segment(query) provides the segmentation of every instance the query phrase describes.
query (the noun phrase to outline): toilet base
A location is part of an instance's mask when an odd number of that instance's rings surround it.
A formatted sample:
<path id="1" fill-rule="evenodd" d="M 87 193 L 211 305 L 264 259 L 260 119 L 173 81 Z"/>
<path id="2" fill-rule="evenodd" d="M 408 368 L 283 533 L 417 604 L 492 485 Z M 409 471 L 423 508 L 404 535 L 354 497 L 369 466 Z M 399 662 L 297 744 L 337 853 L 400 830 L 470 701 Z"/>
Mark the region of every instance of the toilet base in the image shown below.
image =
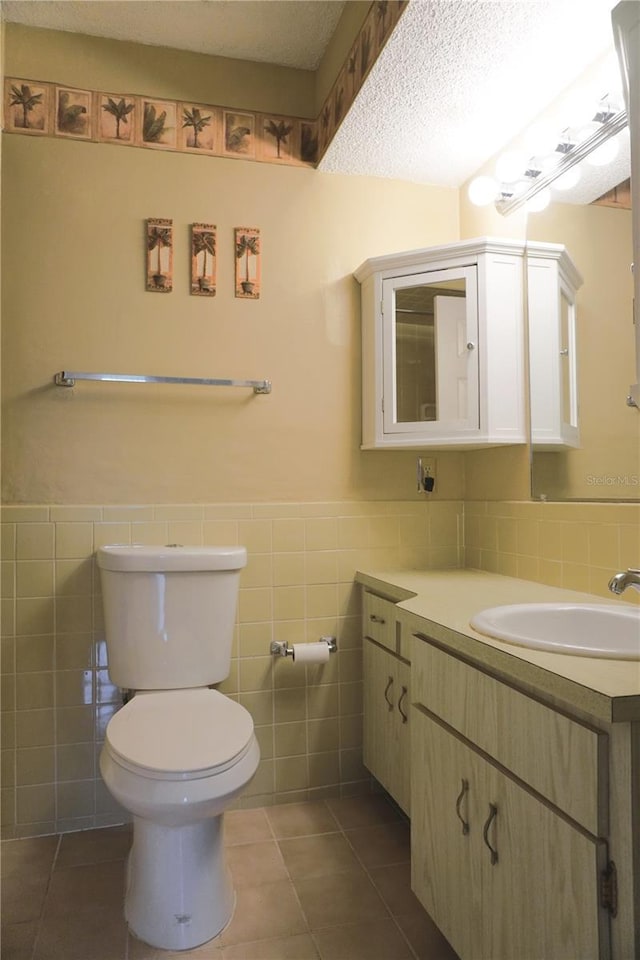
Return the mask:
<path id="1" fill-rule="evenodd" d="M 231 919 L 235 904 L 233 885 L 225 860 L 223 841 L 223 814 L 195 823 L 172 827 L 153 823 L 134 816 L 133 842 L 127 866 L 127 883 L 125 899 L 125 917 L 132 933 L 138 938 L 155 947 L 171 950 L 187 950 L 207 942 L 221 932 Z"/>

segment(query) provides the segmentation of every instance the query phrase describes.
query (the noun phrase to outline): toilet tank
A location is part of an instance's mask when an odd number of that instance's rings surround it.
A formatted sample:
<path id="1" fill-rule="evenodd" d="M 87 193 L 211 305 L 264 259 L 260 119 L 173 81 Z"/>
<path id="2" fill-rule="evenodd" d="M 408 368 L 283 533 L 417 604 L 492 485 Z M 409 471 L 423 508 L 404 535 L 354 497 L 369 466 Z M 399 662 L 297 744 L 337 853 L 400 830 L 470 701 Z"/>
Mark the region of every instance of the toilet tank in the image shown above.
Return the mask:
<path id="1" fill-rule="evenodd" d="M 108 667 L 111 680 L 120 687 L 141 690 L 174 689 L 210 685 L 221 681 L 229 675 L 240 571 L 247 564 L 245 547 L 215 547 L 106 545 L 97 550 L 97 559 L 102 587 Z"/>

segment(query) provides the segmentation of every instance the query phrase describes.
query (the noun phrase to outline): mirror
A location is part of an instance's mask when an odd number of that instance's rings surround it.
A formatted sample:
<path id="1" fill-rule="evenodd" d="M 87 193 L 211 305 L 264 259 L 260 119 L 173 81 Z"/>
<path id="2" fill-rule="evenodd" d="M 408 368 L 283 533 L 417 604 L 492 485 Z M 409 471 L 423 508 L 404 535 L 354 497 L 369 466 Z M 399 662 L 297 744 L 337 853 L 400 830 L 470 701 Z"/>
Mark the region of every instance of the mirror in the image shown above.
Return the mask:
<path id="1" fill-rule="evenodd" d="M 457 367 L 459 331 L 466 331 L 465 279 L 451 279 L 445 282 L 404 286 L 395 288 L 395 316 L 397 415 L 397 422 L 435 421 L 441 419 L 458 419 L 461 408 L 466 411 L 466 368 L 461 377 L 446 375 L 452 365 Z"/>
<path id="2" fill-rule="evenodd" d="M 385 396 L 393 399 L 384 409 L 385 432 L 402 433 L 414 429 L 415 423 L 426 422 L 461 425 L 479 428 L 477 365 L 473 351 L 477 339 L 476 284 L 475 268 L 462 267 L 431 271 L 427 283 L 424 274 L 386 278 L 382 282 L 382 313 L 392 317 L 392 323 L 385 326 L 385 356 L 393 359 L 384 366 Z"/>
<path id="3" fill-rule="evenodd" d="M 559 349 L 562 354 L 560 403 L 565 420 L 577 414 L 575 446 L 569 441 L 550 448 L 532 442 L 532 498 L 551 500 L 640 500 L 640 410 L 626 403 L 630 385 L 635 381 L 635 339 L 633 319 L 632 230 L 630 200 L 586 204 L 552 203 L 544 212 L 528 215 L 527 240 L 563 244 L 583 281 L 576 294 L 575 315 L 575 398 L 571 392 L 571 377 L 567 375 L 571 359 L 571 310 L 568 302 L 559 307 Z M 546 374 L 532 352 L 530 367 L 532 394 L 536 380 Z"/>

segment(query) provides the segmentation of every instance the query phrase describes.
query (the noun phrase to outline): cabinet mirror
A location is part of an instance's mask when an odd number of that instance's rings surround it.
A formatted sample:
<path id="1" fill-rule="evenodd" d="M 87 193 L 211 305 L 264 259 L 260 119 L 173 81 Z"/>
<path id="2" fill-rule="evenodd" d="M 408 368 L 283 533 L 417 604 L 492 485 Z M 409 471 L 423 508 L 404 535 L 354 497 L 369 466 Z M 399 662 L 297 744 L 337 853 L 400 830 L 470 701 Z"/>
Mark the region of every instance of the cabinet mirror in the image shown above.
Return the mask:
<path id="1" fill-rule="evenodd" d="M 385 431 L 390 433 L 407 431 L 416 423 L 441 421 L 478 427 L 477 380 L 477 366 L 473 354 L 477 338 L 477 313 L 473 306 L 475 297 L 469 287 L 475 284 L 475 269 L 435 271 L 425 283 L 425 274 L 390 278 L 383 281 L 383 312 L 393 318 L 386 331 L 390 342 L 384 356 L 390 358 L 385 370 L 385 396 L 393 399 L 384 406 Z"/>

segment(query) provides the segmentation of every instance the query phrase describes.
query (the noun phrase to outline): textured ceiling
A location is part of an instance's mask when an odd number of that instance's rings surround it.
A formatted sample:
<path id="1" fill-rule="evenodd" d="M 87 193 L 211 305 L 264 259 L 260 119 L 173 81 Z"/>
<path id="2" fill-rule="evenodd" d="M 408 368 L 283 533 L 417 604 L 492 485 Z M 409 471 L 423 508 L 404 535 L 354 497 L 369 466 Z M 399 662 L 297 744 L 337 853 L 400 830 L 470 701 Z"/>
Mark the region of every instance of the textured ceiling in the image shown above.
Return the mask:
<path id="1" fill-rule="evenodd" d="M 610 11 L 618 0 L 411 0 L 321 163 L 322 171 L 385 177 L 453 187 L 461 185 L 529 123 L 594 60 L 612 46 Z M 336 0 L 83 0 L 2 0 L 3 19 L 32 25 L 179 48 L 220 56 L 266 62 L 315 70 L 345 6 Z M 576 194 L 565 195 L 565 199 L 588 203 L 629 175 L 627 158 L 610 171 L 591 172 Z"/>
<path id="2" fill-rule="evenodd" d="M 206 54 L 271 63 L 315 71 L 345 6 L 337 0 L 2 0 L 2 19 L 27 25 L 176 48 Z"/>

